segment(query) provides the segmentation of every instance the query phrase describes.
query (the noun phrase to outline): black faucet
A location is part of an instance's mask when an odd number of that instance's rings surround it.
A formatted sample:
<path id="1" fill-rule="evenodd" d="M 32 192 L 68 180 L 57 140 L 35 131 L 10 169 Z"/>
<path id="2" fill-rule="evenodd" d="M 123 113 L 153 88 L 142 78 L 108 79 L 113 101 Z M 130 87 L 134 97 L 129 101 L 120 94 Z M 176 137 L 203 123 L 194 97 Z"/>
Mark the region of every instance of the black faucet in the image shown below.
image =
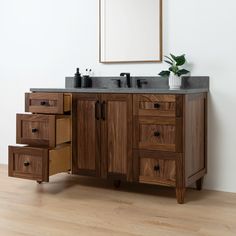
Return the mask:
<path id="1" fill-rule="evenodd" d="M 120 76 L 126 76 L 126 81 L 128 89 L 129 88 L 131 88 L 131 82 L 130 73 L 120 73 Z"/>
<path id="2" fill-rule="evenodd" d="M 149 83 L 144 79 L 137 79 L 136 82 L 137 82 L 137 86 L 138 88 L 142 88 L 143 83 L 144 84 L 146 85 Z"/>

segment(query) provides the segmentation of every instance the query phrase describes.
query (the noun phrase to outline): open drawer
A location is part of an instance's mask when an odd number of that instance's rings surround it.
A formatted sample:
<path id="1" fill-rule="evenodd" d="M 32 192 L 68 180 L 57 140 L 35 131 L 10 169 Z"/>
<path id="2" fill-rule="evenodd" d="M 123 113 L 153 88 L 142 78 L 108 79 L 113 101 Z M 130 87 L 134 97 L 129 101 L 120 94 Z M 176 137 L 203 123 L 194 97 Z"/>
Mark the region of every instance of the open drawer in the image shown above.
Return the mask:
<path id="1" fill-rule="evenodd" d="M 53 114 L 63 114 L 67 112 L 71 111 L 71 102 L 72 104 L 71 94 L 64 93 L 43 93 L 37 92 L 35 93 L 26 93 L 25 96 L 25 111 L 28 112 L 36 113 Z"/>
<path id="2" fill-rule="evenodd" d="M 66 144 L 58 147 L 54 149 L 42 148 L 38 148 L 26 146 L 21 147 L 17 146 L 9 146 L 9 176 L 14 177 L 35 180 L 40 183 L 41 182 L 49 182 L 49 176 L 62 172 L 68 172 L 71 168 L 71 144 Z"/>
<path id="3" fill-rule="evenodd" d="M 17 114 L 16 118 L 17 122 L 17 127 L 16 142 L 19 144 L 27 144 L 33 146 L 43 146 L 53 148 L 61 144 L 71 141 L 71 116 L 61 115 L 27 114 Z"/>

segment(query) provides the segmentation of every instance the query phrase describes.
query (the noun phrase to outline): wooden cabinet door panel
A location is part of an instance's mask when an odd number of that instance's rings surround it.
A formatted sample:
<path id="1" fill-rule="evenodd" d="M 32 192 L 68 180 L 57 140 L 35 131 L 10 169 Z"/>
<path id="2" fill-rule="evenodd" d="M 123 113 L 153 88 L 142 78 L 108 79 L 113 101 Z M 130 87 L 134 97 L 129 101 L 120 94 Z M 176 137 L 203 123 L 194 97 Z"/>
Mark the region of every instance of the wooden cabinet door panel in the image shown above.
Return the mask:
<path id="1" fill-rule="evenodd" d="M 100 126 L 99 121 L 96 116 L 96 105 L 99 101 L 99 96 L 95 94 L 80 94 L 76 96 L 76 126 L 76 134 L 77 138 L 76 145 L 76 168 L 75 172 L 78 172 L 79 174 L 92 175 L 99 175 L 100 149 Z"/>
<path id="2" fill-rule="evenodd" d="M 105 119 L 101 121 L 102 123 L 102 173 L 103 177 L 115 175 L 123 176 L 129 180 L 132 178 L 132 95 L 118 94 L 102 94 L 101 100 L 104 105 L 103 106 L 105 117 Z"/>

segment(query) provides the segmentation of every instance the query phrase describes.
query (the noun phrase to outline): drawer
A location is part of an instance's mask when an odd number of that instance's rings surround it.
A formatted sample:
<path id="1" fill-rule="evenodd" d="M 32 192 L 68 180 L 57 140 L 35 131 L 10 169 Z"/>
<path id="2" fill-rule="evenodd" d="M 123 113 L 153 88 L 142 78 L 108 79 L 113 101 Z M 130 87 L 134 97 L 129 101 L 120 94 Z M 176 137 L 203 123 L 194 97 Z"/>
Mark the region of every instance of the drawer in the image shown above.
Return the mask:
<path id="1" fill-rule="evenodd" d="M 34 146 L 39 146 L 54 147 L 57 145 L 71 141 L 71 117 L 64 115 L 47 115 L 25 114 L 17 114 L 16 119 L 17 122 L 16 141 L 19 144 L 28 144 Z"/>
<path id="2" fill-rule="evenodd" d="M 138 149 L 153 150 L 167 151 L 178 152 L 182 151 L 182 118 L 175 119 L 177 118 L 145 117 L 140 117 L 136 118 L 135 122 L 134 137 L 133 136 L 134 142 L 134 148 Z"/>
<path id="3" fill-rule="evenodd" d="M 144 183 L 157 184 L 162 185 L 175 186 L 176 182 L 176 165 L 175 160 L 161 159 L 155 158 L 141 157 L 140 160 L 140 165 L 139 182 Z"/>
<path id="4" fill-rule="evenodd" d="M 67 112 L 71 111 L 71 94 L 57 93 L 26 93 L 25 96 L 25 111 L 28 112 L 36 113 L 55 114 L 63 114 Z"/>
<path id="5" fill-rule="evenodd" d="M 152 95 L 148 94 L 144 94 L 142 95 L 134 95 L 133 100 L 133 109 L 134 115 L 139 116 L 159 116 L 170 117 L 181 116 L 182 114 L 182 95 L 164 95 L 160 94 L 158 95 L 156 94 Z"/>
<path id="6" fill-rule="evenodd" d="M 49 176 L 62 172 L 66 172 L 71 169 L 71 145 L 67 144 L 50 150 L 46 148 L 25 147 L 9 146 L 9 176 L 27 179 L 35 180 L 39 182 L 49 182 Z"/>

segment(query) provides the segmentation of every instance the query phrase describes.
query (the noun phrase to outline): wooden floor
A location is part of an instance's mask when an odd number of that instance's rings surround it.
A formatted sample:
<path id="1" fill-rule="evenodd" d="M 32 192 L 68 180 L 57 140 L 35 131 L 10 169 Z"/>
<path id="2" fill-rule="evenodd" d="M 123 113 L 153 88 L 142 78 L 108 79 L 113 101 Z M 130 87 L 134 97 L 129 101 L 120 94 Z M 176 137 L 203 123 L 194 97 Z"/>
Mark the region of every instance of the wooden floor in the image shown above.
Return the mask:
<path id="1" fill-rule="evenodd" d="M 174 189 L 152 186 L 143 185 L 123 184 L 119 191 L 114 189 L 112 183 L 94 179 L 62 174 L 52 177 L 50 183 L 39 185 L 33 181 L 24 180 L 7 177 L 7 166 L 0 166 L 0 236 L 25 235 L 50 236 L 94 236 L 115 236 L 119 235 L 126 236 L 142 235 L 153 236 L 164 236 L 169 235 L 173 236 L 208 235 L 217 236 L 236 235 L 236 194 L 224 193 L 222 192 L 187 190 L 186 204 L 180 206 L 176 202 Z"/>

